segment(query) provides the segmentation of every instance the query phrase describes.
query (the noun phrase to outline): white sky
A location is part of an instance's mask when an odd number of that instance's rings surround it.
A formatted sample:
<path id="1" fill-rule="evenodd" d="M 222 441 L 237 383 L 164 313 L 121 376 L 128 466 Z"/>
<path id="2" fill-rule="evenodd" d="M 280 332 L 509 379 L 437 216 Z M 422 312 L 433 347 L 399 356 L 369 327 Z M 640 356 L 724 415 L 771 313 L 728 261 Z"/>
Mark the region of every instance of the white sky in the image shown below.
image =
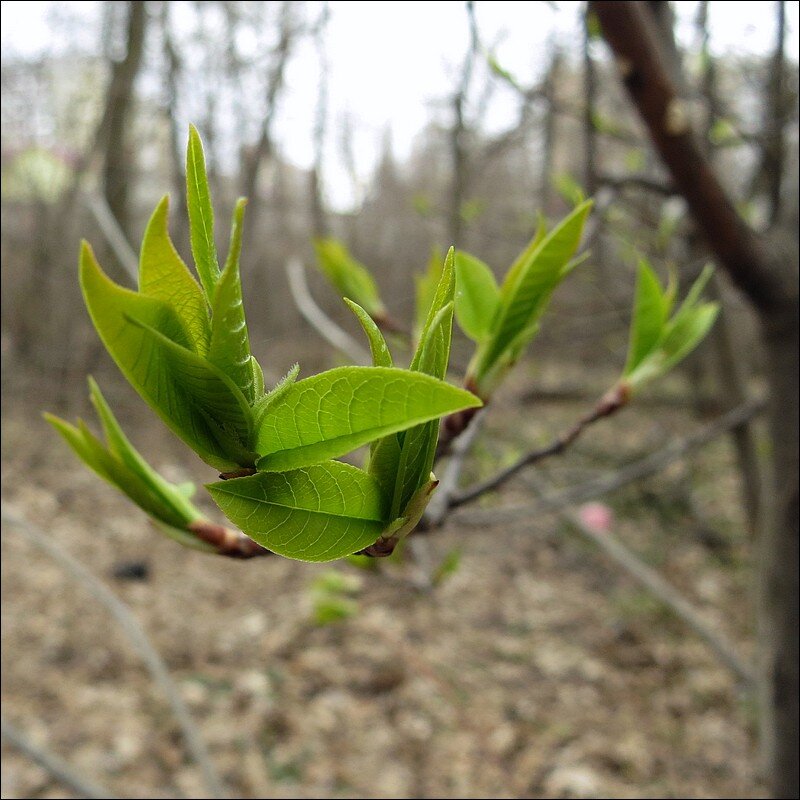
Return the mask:
<path id="1" fill-rule="evenodd" d="M 334 131 L 345 112 L 354 122 L 354 143 L 360 170 L 366 178 L 377 157 L 382 131 L 390 129 L 395 153 L 401 158 L 409 154 L 415 136 L 435 113 L 443 113 L 441 102 L 453 89 L 456 69 L 461 62 L 468 39 L 466 14 L 462 0 L 435 2 L 332 0 L 327 42 L 330 129 Z M 575 42 L 576 52 L 580 45 L 578 17 L 582 4 L 575 2 L 544 3 L 496 0 L 476 2 L 476 11 L 482 37 L 486 43 L 499 42 L 497 53 L 500 63 L 524 83 L 533 83 L 541 70 L 548 36 L 556 32 L 561 43 Z M 31 57 L 48 50 L 55 52 L 71 47 L 92 52 L 96 47 L 98 2 L 61 2 L 22 0 L 2 0 L 2 57 Z M 276 127 L 282 155 L 301 166 L 309 165 L 312 157 L 311 133 L 317 89 L 318 62 L 308 47 L 292 59 L 287 76 L 287 88 Z M 717 1 L 710 4 L 711 47 L 715 53 L 766 53 L 775 39 L 773 2 Z M 71 42 L 59 42 L 54 35 L 53 20 L 62 11 L 87 21 Z M 679 38 L 691 41 L 696 2 L 677 2 Z M 497 130 L 512 124 L 515 105 L 512 98 L 500 95 L 491 111 Z M 788 19 L 787 53 L 797 59 L 798 41 L 798 1 L 787 3 Z M 328 142 L 329 186 L 338 182 L 342 170 L 335 142 Z"/>

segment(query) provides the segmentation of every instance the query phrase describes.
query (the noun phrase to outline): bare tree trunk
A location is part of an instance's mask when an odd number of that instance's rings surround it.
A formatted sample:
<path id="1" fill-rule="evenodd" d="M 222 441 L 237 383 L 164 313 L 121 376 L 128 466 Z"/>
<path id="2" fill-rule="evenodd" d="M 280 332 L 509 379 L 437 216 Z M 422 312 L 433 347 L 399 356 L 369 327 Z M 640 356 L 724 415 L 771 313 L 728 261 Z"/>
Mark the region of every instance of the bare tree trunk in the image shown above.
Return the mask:
<path id="1" fill-rule="evenodd" d="M 328 82 L 327 77 L 328 63 L 324 37 L 329 17 L 329 4 L 324 3 L 319 22 L 317 24 L 314 37 L 317 49 L 320 71 L 318 94 L 313 133 L 314 159 L 309 180 L 312 223 L 315 237 L 324 237 L 328 235 L 328 227 L 325 211 L 322 180 L 324 156 L 324 150 L 328 110 Z"/>
<path id="2" fill-rule="evenodd" d="M 185 133 L 180 129 L 176 112 L 179 94 L 178 84 L 182 65 L 181 59 L 172 37 L 170 17 L 170 3 L 165 0 L 161 4 L 160 19 L 163 55 L 165 63 L 164 83 L 166 98 L 166 114 L 169 126 L 169 133 L 171 164 L 172 200 L 173 208 L 172 219 L 176 229 L 175 241 L 182 243 L 188 235 L 184 164 L 183 154 Z"/>
<path id="3" fill-rule="evenodd" d="M 133 153 L 128 147 L 128 134 L 133 103 L 135 80 L 140 68 L 147 21 L 146 4 L 141 0 L 132 0 L 127 5 L 126 54 L 122 60 L 113 64 L 111 80 L 107 94 L 106 111 L 105 151 L 103 156 L 102 175 L 103 192 L 112 213 L 126 234 L 130 234 L 129 204 L 131 177 L 136 171 L 132 169 Z"/>
<path id="4" fill-rule="evenodd" d="M 780 220 L 782 208 L 782 181 L 785 163 L 785 149 L 784 130 L 787 113 L 786 73 L 784 48 L 786 25 L 785 2 L 775 2 L 776 12 L 776 36 L 775 45 L 768 69 L 763 110 L 763 144 L 760 164 L 754 183 L 754 190 L 765 192 L 768 203 L 768 219 L 770 227 L 775 226 Z"/>
<path id="5" fill-rule="evenodd" d="M 243 158 L 243 169 L 240 194 L 249 198 L 249 215 L 252 221 L 256 218 L 257 206 L 260 200 L 257 190 L 259 172 L 263 161 L 272 155 L 273 151 L 272 127 L 277 109 L 277 102 L 284 84 L 285 70 L 293 43 L 294 31 L 292 20 L 292 3 L 288 0 L 281 4 L 280 17 L 280 35 L 267 81 L 266 92 L 266 105 L 258 140 L 250 152 Z M 253 230 L 252 224 L 248 230 Z"/>
<path id="6" fill-rule="evenodd" d="M 449 200 L 448 223 L 448 245 L 461 246 L 463 219 L 462 214 L 468 180 L 467 174 L 468 166 L 467 143 L 467 123 L 465 117 L 465 107 L 467 96 L 471 82 L 475 59 L 478 47 L 478 33 L 474 15 L 474 4 L 468 1 L 467 6 L 470 23 L 470 44 L 461 71 L 459 85 L 452 99 L 453 119 L 449 135 L 452 166 L 452 180 Z"/>
<path id="7" fill-rule="evenodd" d="M 660 57 L 657 37 L 642 2 L 592 1 L 605 37 L 614 52 L 624 82 L 639 113 L 648 128 L 654 144 L 717 258 L 758 312 L 766 354 L 766 375 L 770 391 L 771 474 L 760 544 L 759 642 L 763 703 L 762 726 L 768 775 L 774 797 L 797 797 L 800 792 L 798 777 L 798 627 L 798 497 L 800 482 L 798 474 L 798 410 L 798 250 L 796 237 L 786 244 L 786 249 L 761 241 L 736 212 L 693 135 L 688 114 Z"/>
<path id="8" fill-rule="evenodd" d="M 729 410 L 742 404 L 748 400 L 747 380 L 741 359 L 737 359 L 735 334 L 731 326 L 731 304 L 727 301 L 719 277 L 715 276 L 710 287 L 711 293 L 720 304 L 722 312 L 711 334 L 711 341 L 716 353 L 721 383 L 721 399 L 722 407 Z M 754 426 L 751 422 L 747 421 L 731 430 L 731 437 L 736 451 L 741 481 L 742 504 L 748 520 L 751 537 L 755 537 L 758 530 L 763 483 Z M 708 13 L 708 0 L 704 0 L 698 6 L 696 24 L 703 64 L 701 79 L 702 92 L 705 104 L 705 114 L 701 130 L 701 143 L 712 165 L 714 156 L 710 134 L 719 114 L 720 105 L 717 91 L 716 64 L 709 48 Z M 696 251 L 703 246 L 696 235 L 692 235 L 692 247 Z"/>
<path id="9" fill-rule="evenodd" d="M 556 129 L 557 121 L 557 90 L 562 62 L 562 55 L 559 49 L 555 46 L 543 87 L 543 93 L 545 100 L 545 106 L 543 126 L 543 147 L 541 163 L 540 186 L 540 209 L 544 214 L 548 214 L 551 204 L 552 192 L 552 175 L 555 158 Z"/>
<path id="10" fill-rule="evenodd" d="M 597 173 L 597 140 L 595 124 L 596 112 L 596 71 L 590 48 L 592 36 L 592 19 L 591 12 L 587 6 L 583 18 L 583 64 L 584 98 L 583 132 L 584 144 L 584 185 L 587 195 L 592 197 L 596 194 L 598 186 Z"/>

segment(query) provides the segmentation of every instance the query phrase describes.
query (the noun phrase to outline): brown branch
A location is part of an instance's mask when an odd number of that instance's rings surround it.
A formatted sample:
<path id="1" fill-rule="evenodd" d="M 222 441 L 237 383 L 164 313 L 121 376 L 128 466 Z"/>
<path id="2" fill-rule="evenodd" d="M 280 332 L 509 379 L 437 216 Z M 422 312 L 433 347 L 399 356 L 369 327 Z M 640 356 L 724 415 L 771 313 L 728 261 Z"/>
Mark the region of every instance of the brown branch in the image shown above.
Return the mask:
<path id="1" fill-rule="evenodd" d="M 200 540 L 214 547 L 217 555 L 239 559 L 247 559 L 274 555 L 266 549 L 240 531 L 206 520 L 198 520 L 187 525 L 187 530 L 194 534 Z"/>
<path id="2" fill-rule="evenodd" d="M 487 509 L 469 509 L 469 515 L 459 516 L 459 524 L 482 526 L 488 521 L 505 521 L 539 513 L 543 501 L 549 510 L 559 510 L 613 492 L 658 473 L 676 461 L 705 446 L 722 435 L 752 419 L 766 408 L 766 401 L 762 398 L 750 401 L 719 417 L 690 436 L 674 441 L 666 447 L 629 464 L 610 474 L 543 498 L 536 503 Z"/>
<path id="3" fill-rule="evenodd" d="M 590 425 L 615 413 L 625 406 L 629 400 L 628 388 L 623 384 L 618 384 L 602 397 L 595 407 L 564 433 L 559 436 L 547 446 L 530 451 L 515 462 L 492 477 L 474 485 L 450 497 L 449 508 L 457 507 L 471 501 L 484 494 L 497 488 L 526 467 L 553 455 L 563 453 Z"/>
<path id="4" fill-rule="evenodd" d="M 704 155 L 691 127 L 689 110 L 679 95 L 659 55 L 658 39 L 644 2 L 639 1 L 591 0 L 590 7 L 600 21 L 604 36 L 614 52 L 622 79 L 650 134 L 655 146 L 669 170 L 675 185 L 685 199 L 711 248 L 737 285 L 761 311 L 785 307 L 787 294 L 797 296 L 781 271 L 771 269 L 759 240 L 738 214 Z"/>

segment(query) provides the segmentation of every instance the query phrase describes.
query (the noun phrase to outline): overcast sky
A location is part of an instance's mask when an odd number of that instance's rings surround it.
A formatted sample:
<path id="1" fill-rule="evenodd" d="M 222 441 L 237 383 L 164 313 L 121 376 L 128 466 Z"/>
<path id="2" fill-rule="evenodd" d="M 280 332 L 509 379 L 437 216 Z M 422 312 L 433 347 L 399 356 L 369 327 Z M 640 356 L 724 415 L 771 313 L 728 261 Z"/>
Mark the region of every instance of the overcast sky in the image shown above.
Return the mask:
<path id="1" fill-rule="evenodd" d="M 351 115 L 355 126 L 356 148 L 365 176 L 374 164 L 383 131 L 390 130 L 395 153 L 402 158 L 410 152 L 412 141 L 454 86 L 455 71 L 461 62 L 468 37 L 464 3 L 460 0 L 445 2 L 376 2 L 332 0 L 327 42 L 330 121 L 334 127 L 346 112 Z M 525 82 L 533 82 L 542 70 L 547 37 L 556 32 L 562 42 L 580 44 L 579 15 L 582 3 L 477 1 L 475 6 L 482 37 L 487 42 L 500 42 L 497 52 L 501 64 Z M 33 2 L 29 0 L 2 0 L 2 57 L 30 57 L 75 46 L 90 52 L 97 49 L 98 2 Z M 307 52 L 300 51 L 290 64 L 285 94 L 276 126 L 282 155 L 305 167 L 312 159 L 311 134 L 318 79 L 318 61 Z M 774 15 L 772 2 L 711 2 L 710 7 L 711 46 L 715 53 L 766 53 L 774 40 Z M 63 12 L 86 21 L 70 43 L 54 37 L 53 20 Z M 696 2 L 677 2 L 679 39 L 691 41 Z M 796 59 L 798 48 L 798 1 L 787 3 L 788 17 L 787 53 Z M 514 100 L 501 94 L 491 112 L 495 128 L 503 128 L 513 120 Z M 334 173 L 328 183 L 335 183 L 338 155 L 332 142 L 328 161 Z"/>

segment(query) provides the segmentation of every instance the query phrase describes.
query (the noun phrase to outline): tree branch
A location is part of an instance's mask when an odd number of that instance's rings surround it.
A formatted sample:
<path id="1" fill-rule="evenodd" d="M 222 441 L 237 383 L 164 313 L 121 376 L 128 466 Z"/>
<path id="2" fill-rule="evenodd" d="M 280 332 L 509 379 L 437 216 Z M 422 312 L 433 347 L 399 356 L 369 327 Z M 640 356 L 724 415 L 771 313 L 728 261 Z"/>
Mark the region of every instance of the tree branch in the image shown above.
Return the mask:
<path id="1" fill-rule="evenodd" d="M 590 540 L 618 565 L 689 626 L 699 637 L 703 639 L 723 664 L 731 670 L 740 681 L 749 687 L 755 684 L 755 673 L 751 666 L 741 661 L 730 643 L 705 622 L 690 602 L 658 573 L 640 559 L 611 534 L 594 528 L 583 522 L 575 511 L 559 511 L 560 516 L 582 535 Z"/>
<path id="2" fill-rule="evenodd" d="M 198 520 L 187 525 L 187 530 L 194 534 L 200 540 L 214 547 L 217 555 L 239 559 L 247 559 L 274 555 L 271 551 L 266 549 L 240 531 L 206 520 Z"/>
<path id="3" fill-rule="evenodd" d="M 23 753 L 57 780 L 73 790 L 79 797 L 91 800 L 115 800 L 116 796 L 103 786 L 87 781 L 79 775 L 64 761 L 47 750 L 36 745 L 3 716 L 0 720 L 0 732 L 3 738 Z"/>
<path id="4" fill-rule="evenodd" d="M 298 309 L 306 320 L 326 341 L 356 364 L 371 364 L 371 358 L 365 349 L 360 346 L 355 340 L 324 313 L 314 300 L 308 287 L 302 262 L 297 259 L 290 259 L 284 264 L 292 297 Z"/>
<path id="5" fill-rule="evenodd" d="M 94 599 L 106 608 L 119 625 L 122 631 L 141 657 L 155 682 L 164 693 L 183 734 L 187 748 L 202 772 L 207 790 L 213 798 L 224 798 L 226 794 L 193 719 L 163 660 L 129 607 L 110 589 L 89 571 L 85 566 L 57 544 L 54 539 L 22 517 L 10 512 L 4 505 L 0 512 L 3 523 L 11 525 L 31 543 L 52 558 L 90 593 Z"/>
<path id="6" fill-rule="evenodd" d="M 711 248 L 739 288 L 762 311 L 785 308 L 787 296 L 797 297 L 797 289 L 790 283 L 797 278 L 771 268 L 759 240 L 738 214 L 702 152 L 691 127 L 689 110 L 679 95 L 659 56 L 658 40 L 644 3 L 639 1 L 591 0 L 590 7 L 600 21 L 604 36 L 614 52 L 622 79 L 649 131 L 654 144 L 671 174 L 675 185 L 685 199 Z"/>
<path id="7" fill-rule="evenodd" d="M 766 408 L 766 402 L 762 397 L 748 402 L 719 417 L 690 436 L 675 441 L 666 447 L 634 462 L 606 476 L 588 481 L 575 487 L 546 496 L 536 503 L 487 509 L 469 509 L 469 515 L 459 516 L 460 524 L 483 525 L 490 521 L 506 521 L 539 513 L 542 501 L 549 510 L 560 510 L 612 492 L 662 471 L 671 464 L 756 416 Z"/>
<path id="8" fill-rule="evenodd" d="M 496 489 L 523 469 L 548 457 L 562 453 L 591 425 L 600 420 L 612 415 L 625 406 L 629 398 L 624 385 L 618 385 L 604 395 L 593 409 L 570 428 L 545 447 L 532 450 L 494 476 L 450 497 L 449 507 L 457 507 L 473 500 L 485 493 Z"/>

